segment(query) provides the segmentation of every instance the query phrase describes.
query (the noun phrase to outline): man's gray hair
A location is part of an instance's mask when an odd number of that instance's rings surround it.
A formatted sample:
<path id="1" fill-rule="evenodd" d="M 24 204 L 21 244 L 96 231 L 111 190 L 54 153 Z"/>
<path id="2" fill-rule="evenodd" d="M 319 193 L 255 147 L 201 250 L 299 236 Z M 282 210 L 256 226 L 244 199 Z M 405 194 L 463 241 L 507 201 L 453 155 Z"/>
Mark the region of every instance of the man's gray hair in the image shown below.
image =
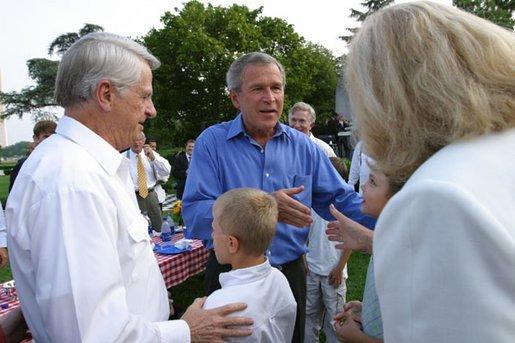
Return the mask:
<path id="1" fill-rule="evenodd" d="M 262 65 L 275 64 L 280 71 L 282 78 L 283 88 L 286 84 L 286 80 L 284 66 L 283 68 L 282 64 L 273 57 L 265 53 L 259 52 L 251 52 L 240 57 L 233 62 L 230 67 L 226 75 L 226 80 L 229 91 L 233 90 L 239 92 L 243 83 L 243 75 L 245 67 L 250 64 L 257 65 Z"/>
<path id="2" fill-rule="evenodd" d="M 288 118 L 290 121 L 292 114 L 296 111 L 308 111 L 311 117 L 311 122 L 315 124 L 316 118 L 316 114 L 314 108 L 310 105 L 304 102 L 298 102 L 293 105 L 288 114 Z"/>
<path id="3" fill-rule="evenodd" d="M 140 80 L 143 67 L 143 63 L 147 63 L 150 69 L 154 70 L 160 66 L 159 60 L 155 57 L 143 46 L 128 38 L 105 32 L 95 32 L 87 35 L 75 42 L 65 53 L 59 65 L 55 87 L 55 99 L 59 105 L 66 107 L 77 104 L 92 97 L 98 84 L 102 80 L 109 80 L 119 92 L 123 93 L 127 88 Z"/>

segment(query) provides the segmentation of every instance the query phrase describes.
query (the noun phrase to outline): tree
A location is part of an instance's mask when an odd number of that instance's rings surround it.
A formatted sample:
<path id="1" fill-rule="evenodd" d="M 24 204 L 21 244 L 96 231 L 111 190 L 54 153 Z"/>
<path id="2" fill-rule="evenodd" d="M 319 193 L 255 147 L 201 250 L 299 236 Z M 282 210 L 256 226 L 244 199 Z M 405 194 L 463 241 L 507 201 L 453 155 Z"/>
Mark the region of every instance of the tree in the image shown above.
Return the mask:
<path id="1" fill-rule="evenodd" d="M 174 13 L 166 12 L 162 18 L 163 29 L 153 29 L 142 39 L 144 43 L 161 61 L 163 66 L 154 72 L 154 100 L 158 113 L 157 118 L 146 123 L 148 133 L 165 141 L 181 147 L 188 138 L 195 138 L 206 126 L 222 121 L 234 118 L 236 110 L 230 102 L 225 84 L 225 73 L 235 58 L 250 51 L 263 51 L 277 58 L 285 67 L 287 74 L 287 83 L 285 91 L 285 111 L 296 101 L 305 101 L 311 103 L 322 117 L 330 115 L 334 106 L 334 92 L 337 80 L 336 60 L 328 50 L 320 46 L 307 42 L 295 32 L 292 26 L 281 19 L 262 16 L 262 8 L 251 10 L 244 6 L 236 5 L 226 8 L 209 5 L 205 6 L 197 1 L 189 1 L 180 12 L 177 8 Z"/>
<path id="2" fill-rule="evenodd" d="M 30 142 L 22 141 L 11 145 L 10 145 L 6 147 L 2 147 L 0 154 L 2 158 L 14 157 L 18 156 L 22 156 L 26 155 Z"/>
<path id="3" fill-rule="evenodd" d="M 51 60 L 43 58 L 35 58 L 27 61 L 27 65 L 30 78 L 35 81 L 36 85 L 23 88 L 20 92 L 10 92 L 4 93 L 0 92 L 0 102 L 5 105 L 5 110 L 0 114 L 2 118 L 7 118 L 13 115 L 17 115 L 20 119 L 25 114 L 32 114 L 35 120 L 46 119 L 55 119 L 55 112 L 53 107 L 57 106 L 54 99 L 55 82 L 59 61 Z M 85 24 L 83 28 L 77 33 L 66 33 L 56 38 L 50 45 L 48 52 L 50 56 L 53 54 L 62 55 L 76 40 L 89 33 L 99 31 L 104 31 L 102 27 L 92 24 Z"/>
<path id="4" fill-rule="evenodd" d="M 515 7 L 515 0 L 453 0 L 454 5 L 466 11 L 493 22 L 500 26 L 501 26 L 513 31 L 515 25 L 515 21 L 513 18 L 513 14 Z"/>
<path id="5" fill-rule="evenodd" d="M 361 3 L 362 6 L 368 9 L 364 12 L 355 9 L 351 9 L 350 18 L 354 18 L 360 22 L 363 22 L 367 17 L 383 7 L 393 2 L 393 0 L 368 0 Z M 351 32 L 351 35 L 346 35 L 339 37 L 348 43 L 352 40 L 353 36 L 359 28 L 355 27 L 346 29 Z"/>

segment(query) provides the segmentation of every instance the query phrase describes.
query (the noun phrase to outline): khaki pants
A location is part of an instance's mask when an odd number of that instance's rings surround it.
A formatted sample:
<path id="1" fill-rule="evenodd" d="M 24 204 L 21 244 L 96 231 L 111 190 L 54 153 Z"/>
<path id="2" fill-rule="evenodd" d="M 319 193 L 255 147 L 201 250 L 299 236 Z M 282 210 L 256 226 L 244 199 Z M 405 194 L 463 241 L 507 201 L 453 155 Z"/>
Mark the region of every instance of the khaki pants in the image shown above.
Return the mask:
<path id="1" fill-rule="evenodd" d="M 140 208 L 141 212 L 146 212 L 148 215 L 155 231 L 160 232 L 162 224 L 162 215 L 156 193 L 153 189 L 146 198 L 143 198 L 136 192 L 137 199 L 139 208 Z"/>

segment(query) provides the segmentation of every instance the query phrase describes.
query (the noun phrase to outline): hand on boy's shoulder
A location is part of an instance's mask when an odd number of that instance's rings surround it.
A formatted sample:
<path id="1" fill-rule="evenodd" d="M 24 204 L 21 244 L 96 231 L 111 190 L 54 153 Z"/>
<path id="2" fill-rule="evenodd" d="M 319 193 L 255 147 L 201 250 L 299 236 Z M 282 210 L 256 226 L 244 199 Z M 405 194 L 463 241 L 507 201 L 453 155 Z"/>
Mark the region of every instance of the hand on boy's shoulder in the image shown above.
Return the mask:
<path id="1" fill-rule="evenodd" d="M 181 319 L 187 322 L 190 329 L 191 339 L 192 342 L 223 342 L 224 338 L 231 337 L 243 337 L 252 335 L 252 329 L 247 326 L 253 325 L 253 320 L 249 318 L 233 316 L 228 315 L 245 309 L 247 305 L 243 303 L 234 303 L 210 309 L 203 309 L 206 299 L 207 298 L 197 298 L 188 308 Z"/>

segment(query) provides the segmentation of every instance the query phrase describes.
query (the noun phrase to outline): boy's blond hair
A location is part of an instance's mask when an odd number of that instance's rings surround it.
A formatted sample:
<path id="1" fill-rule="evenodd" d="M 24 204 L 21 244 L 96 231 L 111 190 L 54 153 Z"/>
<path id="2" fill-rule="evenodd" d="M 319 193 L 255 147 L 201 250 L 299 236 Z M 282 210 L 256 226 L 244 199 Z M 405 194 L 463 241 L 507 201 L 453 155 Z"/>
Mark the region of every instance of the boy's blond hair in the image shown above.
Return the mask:
<path id="1" fill-rule="evenodd" d="M 218 222 L 223 233 L 236 237 L 243 251 L 249 254 L 256 255 L 260 255 L 264 253 L 268 247 L 275 233 L 278 217 L 278 210 L 276 201 L 272 196 L 267 193 L 257 189 L 247 188 L 238 188 L 229 191 L 220 196 L 216 201 L 214 205 L 214 211 L 218 218 Z"/>

